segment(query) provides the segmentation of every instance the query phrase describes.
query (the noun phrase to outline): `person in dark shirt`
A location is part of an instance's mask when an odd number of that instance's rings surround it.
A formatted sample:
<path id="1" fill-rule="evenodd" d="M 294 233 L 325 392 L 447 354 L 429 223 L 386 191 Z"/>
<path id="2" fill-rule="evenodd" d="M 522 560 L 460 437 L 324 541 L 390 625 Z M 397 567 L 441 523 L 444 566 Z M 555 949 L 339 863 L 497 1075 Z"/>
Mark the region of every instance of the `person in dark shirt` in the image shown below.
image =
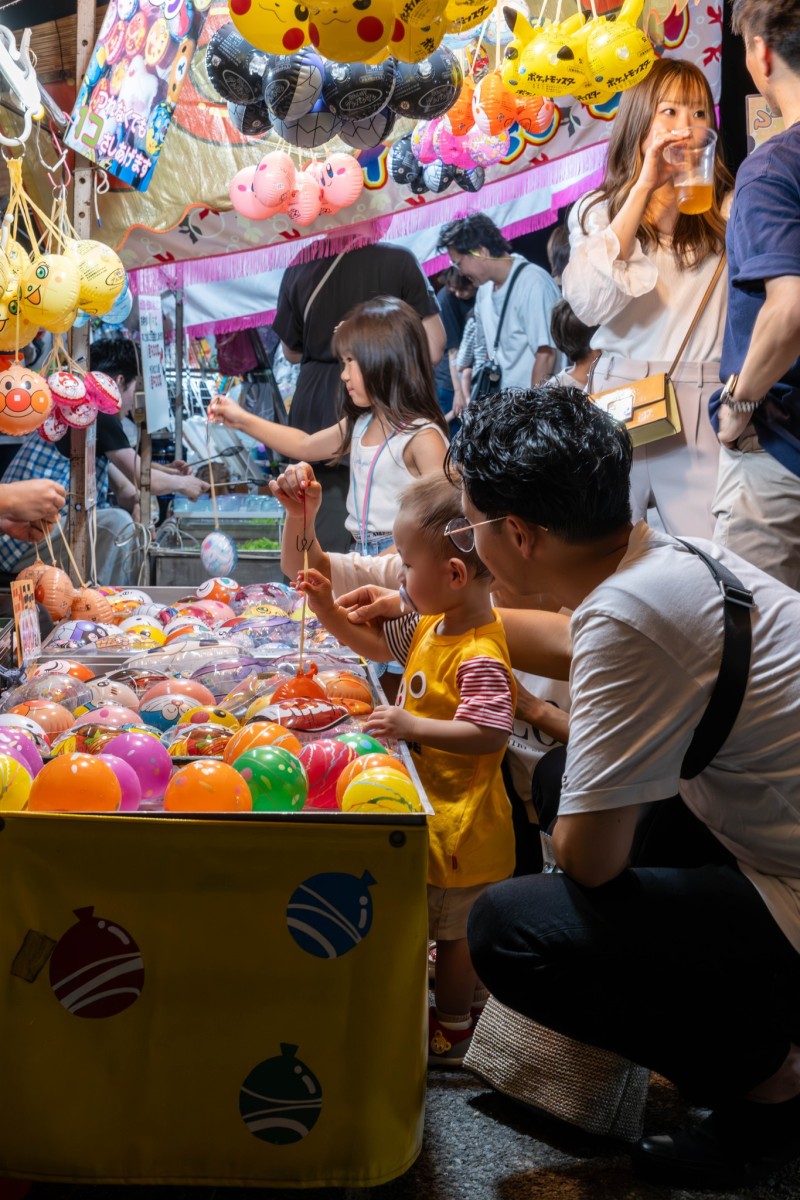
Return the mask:
<path id="1" fill-rule="evenodd" d="M 734 0 L 733 29 L 744 36 L 748 71 L 773 112 L 783 116 L 785 131 L 772 136 L 743 163 L 737 175 L 732 214 L 727 226 L 728 306 L 720 374 L 726 385 L 711 398 L 709 408 L 721 445 L 718 485 L 712 508 L 717 519 L 713 538 L 796 590 L 800 588 L 800 290 L 800 8 L 794 0 Z"/>
<path id="2" fill-rule="evenodd" d="M 444 274 L 444 285 L 436 294 L 445 332 L 445 354 L 436 369 L 435 378 L 439 402 L 447 418 L 452 413 L 453 429 L 457 428 L 457 419 L 466 402 L 456 368 L 456 357 L 468 318 L 473 313 L 476 285 L 452 266 Z"/>

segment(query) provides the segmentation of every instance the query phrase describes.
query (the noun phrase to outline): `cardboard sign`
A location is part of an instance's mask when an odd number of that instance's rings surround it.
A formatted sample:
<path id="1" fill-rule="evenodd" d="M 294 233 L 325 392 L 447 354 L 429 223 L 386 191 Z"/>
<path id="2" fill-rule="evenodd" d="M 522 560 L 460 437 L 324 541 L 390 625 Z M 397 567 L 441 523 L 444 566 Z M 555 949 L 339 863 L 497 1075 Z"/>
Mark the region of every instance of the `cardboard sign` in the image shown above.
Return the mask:
<path id="1" fill-rule="evenodd" d="M 768 103 L 760 94 L 746 96 L 747 153 L 751 153 L 776 133 L 782 132 L 785 128 L 783 117 L 773 113 Z"/>
<path id="2" fill-rule="evenodd" d="M 150 433 L 169 426 L 171 417 L 170 401 L 165 369 L 165 350 L 161 301 L 160 295 L 139 295 L 139 318 L 141 341 L 141 366 L 145 395 L 147 422 L 147 429 Z"/>
<path id="3" fill-rule="evenodd" d="M 33 583 L 27 580 L 13 580 L 10 584 L 17 637 L 17 660 L 20 667 L 28 663 L 41 652 L 41 633 Z"/>
<path id="4" fill-rule="evenodd" d="M 148 188 L 205 20 L 208 3 L 184 0 L 139 5 L 136 0 L 111 0 L 84 80 L 77 96 L 65 138 L 66 144 L 139 192 Z"/>

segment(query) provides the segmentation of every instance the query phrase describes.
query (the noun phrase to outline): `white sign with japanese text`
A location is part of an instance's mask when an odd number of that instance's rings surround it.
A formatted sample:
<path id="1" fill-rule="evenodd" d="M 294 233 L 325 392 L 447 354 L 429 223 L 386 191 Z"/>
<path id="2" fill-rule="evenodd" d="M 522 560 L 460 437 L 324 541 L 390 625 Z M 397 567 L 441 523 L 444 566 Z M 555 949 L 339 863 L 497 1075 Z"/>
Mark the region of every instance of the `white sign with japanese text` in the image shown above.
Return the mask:
<path id="1" fill-rule="evenodd" d="M 160 295 L 139 295 L 139 321 L 141 340 L 141 365 L 146 404 L 147 430 L 151 433 L 171 425 L 171 409 L 165 369 L 165 353 L 161 299 Z"/>

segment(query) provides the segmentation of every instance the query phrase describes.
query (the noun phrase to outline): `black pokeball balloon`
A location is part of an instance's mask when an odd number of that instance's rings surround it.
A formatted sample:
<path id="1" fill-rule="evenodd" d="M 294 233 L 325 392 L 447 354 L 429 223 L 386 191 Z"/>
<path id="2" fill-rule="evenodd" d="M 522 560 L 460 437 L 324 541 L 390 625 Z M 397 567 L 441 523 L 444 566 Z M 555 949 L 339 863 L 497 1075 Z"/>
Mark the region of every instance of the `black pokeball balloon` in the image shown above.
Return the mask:
<path id="1" fill-rule="evenodd" d="M 273 56 L 264 84 L 264 99 L 272 115 L 282 120 L 295 119 L 309 112 L 321 97 L 325 65 L 323 59 L 311 47 L 304 47 L 295 54 Z"/>
<path id="2" fill-rule="evenodd" d="M 321 98 L 309 112 L 302 116 L 284 121 L 276 118 L 273 122 L 274 129 L 280 138 L 294 146 L 305 148 L 315 148 L 330 140 L 338 133 L 342 123 L 327 107 Z"/>
<path id="3" fill-rule="evenodd" d="M 364 120 L 376 114 L 385 107 L 395 89 L 397 65 L 395 60 L 390 57 L 379 64 L 330 62 L 326 62 L 322 94 L 327 106 L 341 118 L 356 120 Z"/>
<path id="4" fill-rule="evenodd" d="M 264 80 L 271 60 L 271 56 L 255 48 L 239 34 L 231 21 L 215 32 L 207 45 L 205 65 L 209 82 L 222 99 L 237 104 L 249 104 L 263 99 Z"/>
<path id="5" fill-rule="evenodd" d="M 400 116 L 416 119 L 432 119 L 443 116 L 459 96 L 463 83 L 463 71 L 454 54 L 446 46 L 441 46 L 431 56 L 415 64 L 397 63 L 396 83 L 388 106 Z"/>
<path id="6" fill-rule="evenodd" d="M 414 175 L 421 173 L 421 166 L 413 153 L 410 134 L 394 143 L 390 149 L 387 159 L 387 168 L 390 176 L 394 182 L 401 184 L 408 184 L 409 179 Z"/>
<path id="7" fill-rule="evenodd" d="M 473 168 L 458 168 L 455 170 L 454 181 L 459 188 L 466 192 L 478 192 L 483 187 L 485 180 L 485 169 L 481 166 L 476 166 Z"/>
<path id="8" fill-rule="evenodd" d="M 418 163 L 416 171 L 406 180 L 406 184 L 412 193 L 420 195 L 430 190 L 425 180 L 423 165 Z"/>
<path id="9" fill-rule="evenodd" d="M 428 190 L 435 193 L 440 193 L 446 190 L 454 181 L 456 168 L 437 159 L 432 163 L 424 166 L 422 174 L 424 182 Z"/>
<path id="10" fill-rule="evenodd" d="M 396 121 L 396 115 L 387 107 L 365 120 L 345 120 L 339 132 L 339 138 L 353 148 L 359 150 L 371 149 L 380 145 L 390 134 Z"/>
<path id="11" fill-rule="evenodd" d="M 264 103 L 259 101 L 248 104 L 234 104 L 228 100 L 227 105 L 229 119 L 236 129 L 245 136 L 254 137 L 265 136 L 273 126 L 269 111 Z"/>

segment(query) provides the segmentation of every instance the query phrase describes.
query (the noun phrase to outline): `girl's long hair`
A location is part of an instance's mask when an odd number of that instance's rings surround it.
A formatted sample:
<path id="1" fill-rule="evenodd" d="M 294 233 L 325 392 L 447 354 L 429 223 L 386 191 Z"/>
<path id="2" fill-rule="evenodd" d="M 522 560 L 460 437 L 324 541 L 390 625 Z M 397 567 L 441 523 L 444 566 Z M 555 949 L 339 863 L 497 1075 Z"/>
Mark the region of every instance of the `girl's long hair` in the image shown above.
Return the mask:
<path id="1" fill-rule="evenodd" d="M 371 401 L 373 411 L 382 417 L 396 430 L 422 419 L 438 425 L 447 436 L 448 430 L 437 396 L 427 337 L 420 317 L 405 301 L 389 296 L 380 296 L 355 306 L 335 330 L 332 346 L 337 357 L 352 356 L 360 369 L 365 390 Z M 346 421 L 345 438 L 335 461 L 339 461 L 350 449 L 354 424 L 366 411 L 355 405 L 342 384 L 338 416 Z"/>
<path id="2" fill-rule="evenodd" d="M 604 182 L 581 213 L 581 224 L 585 233 L 587 213 L 595 204 L 607 202 L 610 221 L 618 214 L 641 172 L 644 156 L 641 148 L 656 115 L 658 104 L 666 99 L 682 100 L 706 109 L 708 126 L 717 129 L 714 101 L 706 77 L 692 62 L 676 59 L 658 59 L 644 80 L 623 93 L 612 129 Z M 724 246 L 726 221 L 720 210 L 724 198 L 733 186 L 733 179 L 725 165 L 719 140 L 716 147 L 712 208 L 708 212 L 697 215 L 679 214 L 672 238 L 672 247 L 681 269 L 699 265 L 710 255 L 720 253 Z M 645 249 L 658 245 L 660 238 L 658 230 L 645 216 L 638 229 L 637 236 Z"/>

